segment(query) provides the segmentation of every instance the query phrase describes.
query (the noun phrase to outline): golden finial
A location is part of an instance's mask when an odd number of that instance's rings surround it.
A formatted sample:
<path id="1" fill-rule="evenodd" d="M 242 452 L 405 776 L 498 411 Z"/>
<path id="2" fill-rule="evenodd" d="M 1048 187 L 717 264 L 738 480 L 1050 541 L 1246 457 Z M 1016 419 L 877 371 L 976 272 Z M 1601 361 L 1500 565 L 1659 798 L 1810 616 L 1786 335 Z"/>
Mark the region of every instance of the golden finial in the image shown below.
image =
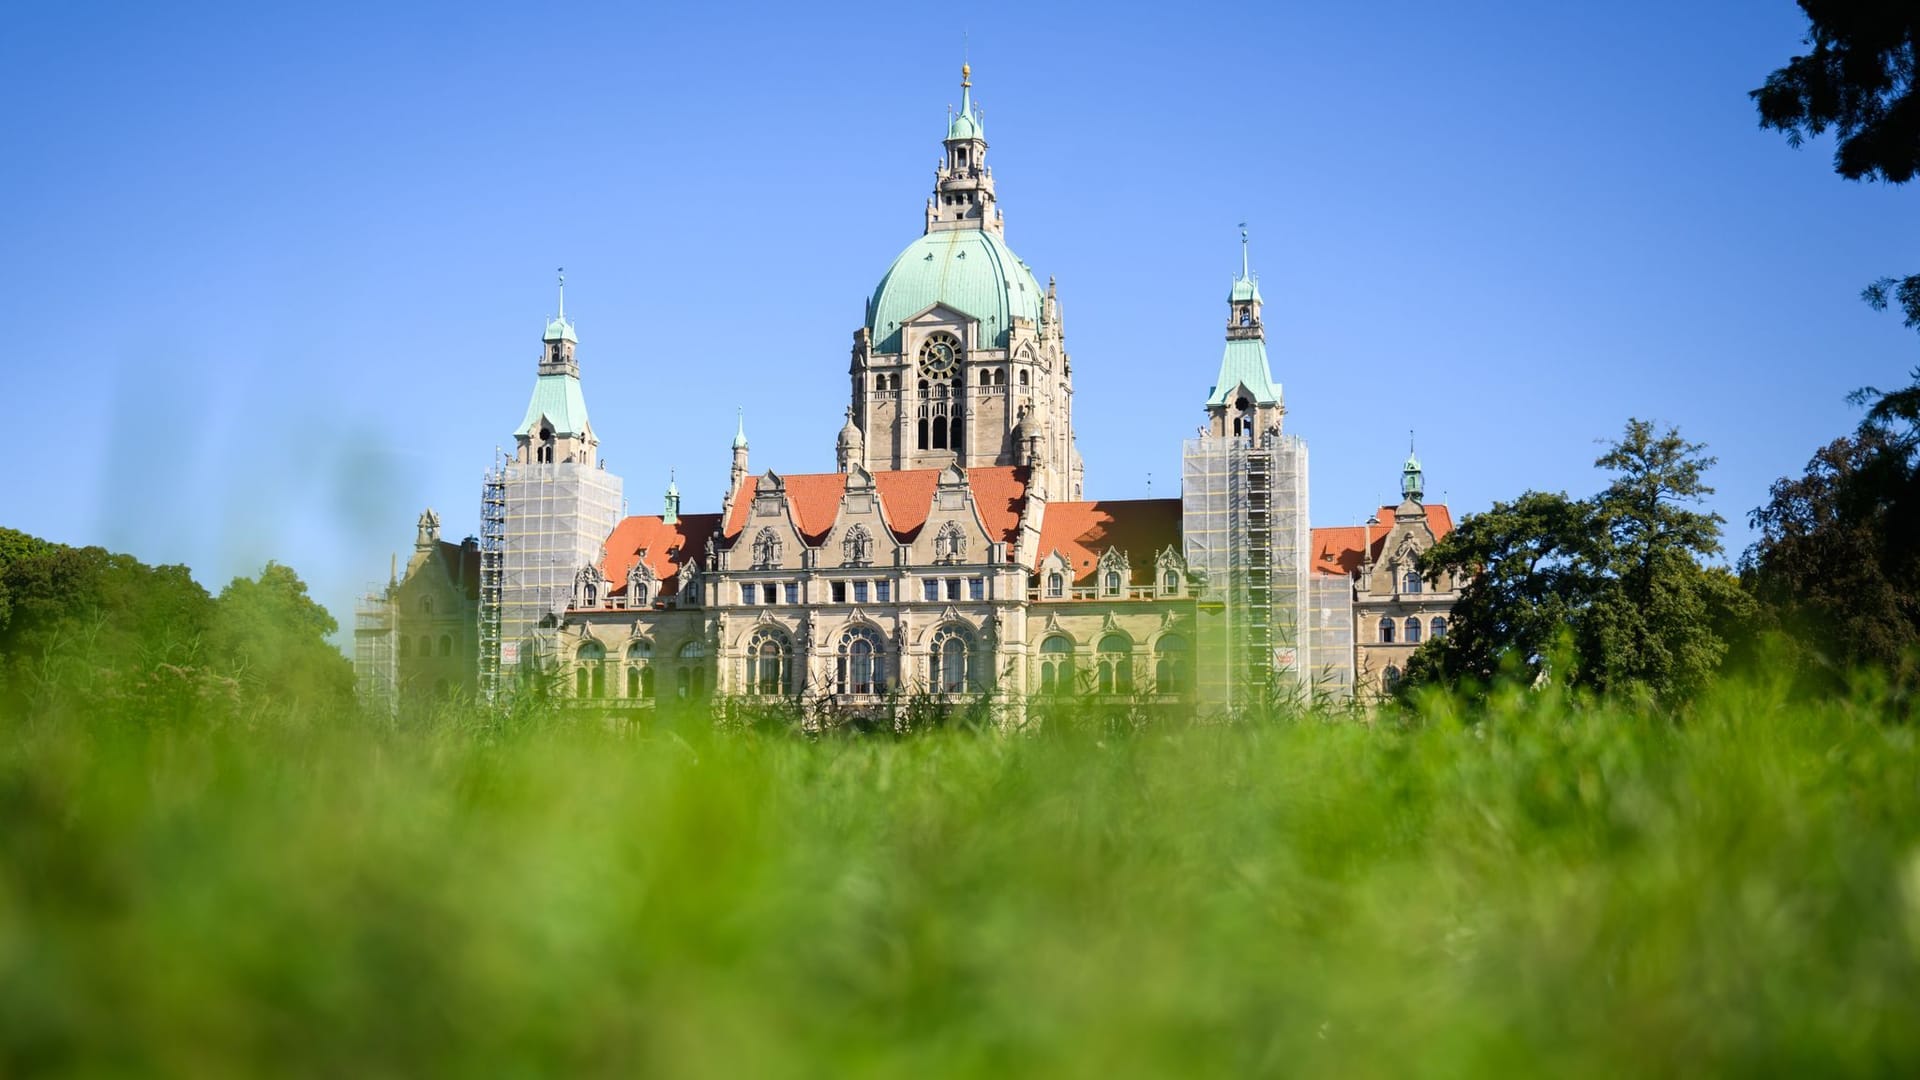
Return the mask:
<path id="1" fill-rule="evenodd" d="M 962 73 L 963 79 L 962 84 L 963 88 L 970 88 L 970 64 L 963 63 Z"/>

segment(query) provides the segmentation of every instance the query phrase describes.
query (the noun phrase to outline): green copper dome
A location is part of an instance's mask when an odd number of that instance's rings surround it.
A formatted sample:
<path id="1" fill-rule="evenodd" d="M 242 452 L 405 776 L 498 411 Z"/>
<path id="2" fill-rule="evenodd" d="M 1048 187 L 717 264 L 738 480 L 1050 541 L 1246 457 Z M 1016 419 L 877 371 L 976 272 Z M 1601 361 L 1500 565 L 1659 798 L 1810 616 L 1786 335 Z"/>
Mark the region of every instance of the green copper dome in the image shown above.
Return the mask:
<path id="1" fill-rule="evenodd" d="M 870 299 L 867 324 L 877 352 L 899 353 L 901 324 L 938 303 L 979 320 L 981 345 L 990 348 L 1004 348 L 1013 317 L 1025 318 L 1037 325 L 1042 313 L 1043 293 L 1031 271 L 1010 249 L 999 235 L 976 229 L 931 232 L 914 241 L 894 262 Z"/>

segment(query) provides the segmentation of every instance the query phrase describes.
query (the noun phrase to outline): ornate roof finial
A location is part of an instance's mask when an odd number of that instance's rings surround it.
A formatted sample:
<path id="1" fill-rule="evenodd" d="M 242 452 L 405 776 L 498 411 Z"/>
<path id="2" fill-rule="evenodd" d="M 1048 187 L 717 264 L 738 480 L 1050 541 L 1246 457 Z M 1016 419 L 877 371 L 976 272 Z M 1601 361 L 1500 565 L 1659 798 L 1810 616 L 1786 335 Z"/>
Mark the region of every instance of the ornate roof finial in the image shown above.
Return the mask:
<path id="1" fill-rule="evenodd" d="M 564 306 L 564 288 L 565 280 L 564 267 L 561 267 L 556 270 L 558 281 L 558 317 L 563 320 L 565 319 Z"/>
<path id="2" fill-rule="evenodd" d="M 1240 222 L 1239 226 L 1242 245 L 1242 268 L 1241 279 L 1247 279 L 1250 275 L 1250 266 L 1248 242 L 1249 234 L 1246 222 Z"/>
<path id="3" fill-rule="evenodd" d="M 743 407 L 737 407 L 737 433 L 732 445 L 734 449 L 744 449 L 748 447 L 747 437 L 744 431 L 744 412 Z"/>
<path id="4" fill-rule="evenodd" d="M 966 89 L 970 88 L 970 63 L 963 62 L 962 73 L 963 80 L 961 88 Z"/>

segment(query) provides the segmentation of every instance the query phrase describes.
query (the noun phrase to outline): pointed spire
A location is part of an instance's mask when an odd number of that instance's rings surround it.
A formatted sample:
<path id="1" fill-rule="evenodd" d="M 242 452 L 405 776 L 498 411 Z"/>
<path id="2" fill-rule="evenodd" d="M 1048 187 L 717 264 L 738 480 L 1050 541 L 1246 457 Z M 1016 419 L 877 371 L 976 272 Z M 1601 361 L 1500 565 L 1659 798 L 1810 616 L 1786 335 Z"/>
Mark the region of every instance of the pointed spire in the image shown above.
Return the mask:
<path id="1" fill-rule="evenodd" d="M 732 445 L 734 449 L 746 449 L 749 444 L 744 429 L 744 413 L 743 408 L 737 408 L 737 432 Z"/>
<path id="2" fill-rule="evenodd" d="M 558 310 L 554 318 L 547 321 L 543 340 L 549 343 L 563 341 L 577 342 L 574 328 L 565 315 L 564 306 L 564 267 L 557 270 L 558 284 Z"/>
<path id="3" fill-rule="evenodd" d="M 668 525 L 677 524 L 679 520 L 680 495 L 674 477 L 674 471 L 670 467 L 670 481 L 665 493 L 664 502 L 663 523 Z"/>
<path id="4" fill-rule="evenodd" d="M 1415 453 L 1413 431 L 1409 430 L 1409 455 L 1403 466 L 1401 486 L 1403 497 L 1418 502 L 1422 501 L 1424 494 L 1424 478 L 1423 469 Z"/>
<path id="5" fill-rule="evenodd" d="M 561 320 L 565 320 L 564 301 L 564 292 L 565 278 L 564 267 L 559 267 L 557 271 L 558 305 L 558 316 Z"/>
<path id="6" fill-rule="evenodd" d="M 1248 242 L 1249 236 L 1246 222 L 1242 222 L 1239 227 L 1242 246 L 1242 263 L 1241 278 L 1246 279 L 1250 277 L 1250 266 Z"/>

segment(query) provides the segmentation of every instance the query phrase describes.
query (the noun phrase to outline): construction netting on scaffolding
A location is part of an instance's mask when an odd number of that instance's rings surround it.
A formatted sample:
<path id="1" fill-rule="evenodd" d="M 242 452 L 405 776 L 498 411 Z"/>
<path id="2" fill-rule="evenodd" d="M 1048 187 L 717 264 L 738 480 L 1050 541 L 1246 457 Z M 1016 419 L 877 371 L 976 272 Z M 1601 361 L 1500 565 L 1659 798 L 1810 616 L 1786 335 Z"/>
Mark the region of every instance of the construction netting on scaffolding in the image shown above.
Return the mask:
<path id="1" fill-rule="evenodd" d="M 391 587 L 373 586 L 358 600 L 355 610 L 353 659 L 356 691 L 364 707 L 371 711 L 392 715 L 397 706 L 396 608 L 391 596 Z"/>
<path id="2" fill-rule="evenodd" d="M 1188 566 L 1202 581 L 1196 628 L 1196 691 L 1204 703 L 1232 708 L 1265 700 L 1272 694 L 1297 695 L 1310 685 L 1311 655 L 1308 627 L 1310 529 L 1307 510 L 1307 454 L 1303 440 L 1273 435 L 1257 446 L 1244 437 L 1201 436 L 1183 443 L 1183 535 Z"/>
<path id="3" fill-rule="evenodd" d="M 1316 697 L 1339 701 L 1351 699 L 1354 686 L 1354 609 L 1352 580 L 1344 573 L 1312 575 L 1309 581 L 1310 638 L 1312 649 L 1314 690 Z"/>
<path id="4" fill-rule="evenodd" d="M 1314 667 L 1309 629 L 1311 567 L 1307 445 L 1301 438 L 1285 435 L 1269 437 L 1264 451 L 1271 455 L 1269 509 L 1271 586 L 1270 593 L 1272 670 L 1281 681 L 1281 689 L 1297 697 L 1311 693 Z"/>
<path id="5" fill-rule="evenodd" d="M 584 568 L 601 566 L 604 542 L 620 518 L 623 487 L 620 478 L 599 468 L 577 463 L 531 464 L 514 462 L 501 466 L 499 521 L 498 630 L 480 635 L 496 642 L 501 680 L 512 679 L 520 665 L 534 658 L 520 655 L 525 647 L 549 637 L 559 615 L 572 603 L 576 575 Z"/>

